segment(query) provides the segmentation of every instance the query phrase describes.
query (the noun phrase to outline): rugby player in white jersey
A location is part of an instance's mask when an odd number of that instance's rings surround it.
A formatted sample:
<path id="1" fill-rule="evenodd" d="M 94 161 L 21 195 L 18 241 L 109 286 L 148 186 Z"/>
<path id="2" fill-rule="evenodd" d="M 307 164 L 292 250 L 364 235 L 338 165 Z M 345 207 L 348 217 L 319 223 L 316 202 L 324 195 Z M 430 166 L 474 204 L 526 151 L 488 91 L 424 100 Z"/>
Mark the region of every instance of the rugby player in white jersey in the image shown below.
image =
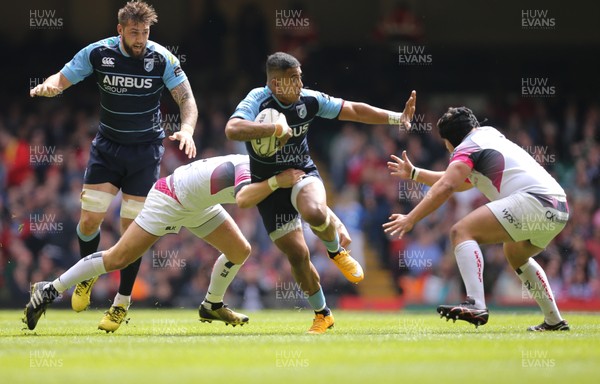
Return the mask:
<path id="1" fill-rule="evenodd" d="M 481 127 L 473 112 L 465 107 L 451 108 L 438 120 L 437 127 L 447 149 L 452 154 L 446 171 L 438 172 L 413 167 L 404 150 L 401 158 L 392 155 L 393 161 L 387 163 L 392 175 L 413 180 L 431 186 L 425 198 L 408 214 L 391 214 L 389 222 L 383 225 L 385 232 L 401 237 L 412 229 L 418 222 L 437 209 L 454 193 L 476 187 L 489 199 L 489 203 L 476 209 L 453 225 L 450 231 L 450 238 L 456 259 L 467 293 L 466 301 L 457 305 L 441 305 L 436 309 L 442 317 L 455 320 L 464 320 L 478 326 L 487 323 L 489 315 L 485 300 L 483 281 L 484 260 L 479 244 L 502 243 L 506 258 L 544 313 L 544 321 L 539 325 L 529 327 L 528 331 L 545 331 L 570 330 L 569 325 L 561 316 L 545 273 L 533 257 L 543 251 L 547 246 L 564 228 L 569 217 L 569 211 L 565 192 L 555 179 L 523 149 L 509 140 L 495 128 L 488 126 Z"/>
<path id="2" fill-rule="evenodd" d="M 254 206 L 274 192 L 270 185 L 276 182 L 279 188 L 290 188 L 306 175 L 302 170 L 289 169 L 274 176 L 274 180 L 255 183 L 250 182 L 249 158 L 245 155 L 229 155 L 199 160 L 176 169 L 173 174 L 159 180 L 152 186 L 142 210 L 115 245 L 108 250 L 96 252 L 82 259 L 53 282 L 37 282 L 32 285 L 30 300 L 25 309 L 24 321 L 31 330 L 35 328 L 39 319 L 46 309 L 61 293 L 80 282 L 108 272 L 121 269 L 137 260 L 162 236 L 169 233 L 177 233 L 184 227 L 213 246 L 222 253 L 215 262 L 207 295 L 199 309 L 201 321 L 220 321 L 234 325 L 248 323 L 248 317 L 230 310 L 223 303 L 223 297 L 227 288 L 250 253 L 250 245 L 234 221 L 220 204 L 236 203 L 243 208 Z M 346 242 L 350 241 L 344 226 L 339 236 Z"/>

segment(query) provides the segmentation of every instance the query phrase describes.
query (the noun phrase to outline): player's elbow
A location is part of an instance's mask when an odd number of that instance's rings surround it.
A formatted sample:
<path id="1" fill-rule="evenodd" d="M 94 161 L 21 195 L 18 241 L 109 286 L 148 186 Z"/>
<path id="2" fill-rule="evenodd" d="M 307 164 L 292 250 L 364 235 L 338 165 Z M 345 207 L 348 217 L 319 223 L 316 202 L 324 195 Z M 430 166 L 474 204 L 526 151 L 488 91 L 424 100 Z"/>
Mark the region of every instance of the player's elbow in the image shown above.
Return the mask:
<path id="1" fill-rule="evenodd" d="M 236 202 L 238 206 L 239 207 L 243 209 L 250 208 L 251 206 L 251 204 L 246 200 L 242 198 L 236 198 Z"/>
<path id="2" fill-rule="evenodd" d="M 232 119 L 227 122 L 227 123 L 225 127 L 225 134 L 228 140 L 240 140 L 239 135 L 241 131 L 239 125 L 236 121 L 238 119 Z"/>
<path id="3" fill-rule="evenodd" d="M 236 203 L 239 207 L 244 209 L 253 207 L 256 204 L 253 204 L 247 196 L 240 191 L 236 196 Z"/>
<path id="4" fill-rule="evenodd" d="M 435 188 L 435 192 L 437 195 L 442 197 L 446 199 L 450 197 L 453 193 L 458 191 L 458 185 L 456 185 L 450 181 L 442 179 L 441 179 L 436 183 L 434 184 Z M 432 188 L 432 193 L 433 191 L 433 186 Z"/>

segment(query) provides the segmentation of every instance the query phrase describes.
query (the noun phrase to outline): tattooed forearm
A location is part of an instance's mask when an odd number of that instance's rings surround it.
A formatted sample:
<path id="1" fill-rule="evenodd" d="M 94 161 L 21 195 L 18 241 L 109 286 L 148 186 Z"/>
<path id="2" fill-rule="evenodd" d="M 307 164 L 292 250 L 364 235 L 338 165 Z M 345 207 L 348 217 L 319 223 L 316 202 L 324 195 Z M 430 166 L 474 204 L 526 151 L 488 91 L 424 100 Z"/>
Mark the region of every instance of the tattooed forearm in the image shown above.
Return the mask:
<path id="1" fill-rule="evenodd" d="M 198 112 L 194 96 L 192 92 L 190 84 L 188 80 L 186 80 L 171 90 L 172 97 L 179 106 L 181 118 L 181 125 L 183 130 L 187 126 L 191 127 L 192 134 L 198 117 Z"/>

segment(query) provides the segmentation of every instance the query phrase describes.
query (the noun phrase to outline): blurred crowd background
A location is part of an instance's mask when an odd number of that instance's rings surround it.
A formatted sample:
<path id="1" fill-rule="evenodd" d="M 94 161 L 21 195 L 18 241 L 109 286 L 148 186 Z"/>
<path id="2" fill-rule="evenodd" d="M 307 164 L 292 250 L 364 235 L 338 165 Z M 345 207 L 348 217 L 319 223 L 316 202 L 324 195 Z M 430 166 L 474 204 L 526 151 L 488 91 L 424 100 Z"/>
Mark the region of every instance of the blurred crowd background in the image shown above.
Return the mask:
<path id="1" fill-rule="evenodd" d="M 323 245 L 307 230 L 306 237 L 330 305 L 343 306 L 349 298 L 430 305 L 462 300 L 464 290 L 448 240 L 449 226 L 487 200 L 476 191 L 458 193 L 402 240 L 388 238 L 380 228 L 392 212 L 408 212 L 427 193 L 424 187 L 391 177 L 386 166 L 389 156 L 406 150 L 414 165 L 443 171 L 449 158 L 437 135 L 435 123 L 448 106 L 468 105 L 485 124 L 494 126 L 533 155 L 566 189 L 572 218 L 562 233 L 539 257 L 559 301 L 591 306 L 600 296 L 600 118 L 598 60 L 591 53 L 599 49 L 600 35 L 590 9 L 570 5 L 569 11 L 558 1 L 507 4 L 496 2 L 483 6 L 474 1 L 455 1 L 441 5 L 431 1 L 366 1 L 356 2 L 282 1 L 148 1 L 156 7 L 160 22 L 151 29 L 151 38 L 177 54 L 194 90 L 200 115 L 195 134 L 198 158 L 245 151 L 243 144 L 226 141 L 223 127 L 239 101 L 254 87 L 265 85 L 264 60 L 269 53 L 280 50 L 293 54 L 302 62 L 305 86 L 342 98 L 400 111 L 413 88 L 418 92 L 416 117 L 411 132 L 389 126 L 372 126 L 329 120 L 315 120 L 309 131 L 309 144 L 328 188 L 331 207 L 345 223 L 353 237 L 352 254 L 366 266 L 366 280 L 358 286 L 350 285 L 327 258 Z M 10 6 L 0 31 L 6 80 L 0 96 L 0 306 L 20 307 L 27 302 L 30 282 L 55 278 L 80 258 L 75 231 L 80 209 L 79 196 L 91 142 L 97 131 L 100 98 L 94 81 L 89 78 L 54 99 L 29 99 L 28 90 L 61 68 L 83 46 L 116 33 L 116 12 L 123 2 L 27 1 Z M 195 307 L 203 300 L 217 251 L 185 230 L 178 235 L 164 236 L 144 257 L 133 295 L 135 306 Z M 256 209 L 242 209 L 227 207 L 253 247 L 253 253 L 232 285 L 226 301 L 238 308 L 252 309 L 302 307 L 306 305 L 291 276 L 286 258 L 271 244 Z M 484 246 L 485 284 L 490 303 L 500 305 L 527 305 L 532 303 L 504 258 L 501 246 Z M 105 308 L 117 290 L 119 274 L 113 273 L 101 278 L 93 290 L 93 305 Z M 112 246 L 119 238 L 119 201 L 115 200 L 103 225 L 100 250 Z M 163 177 L 189 160 L 167 139 L 161 171 Z M 167 91 L 163 93 L 162 109 L 166 130 L 178 129 L 178 110 Z M 29 20 L 42 17 L 39 10 L 55 10 L 45 18 L 62 21 L 51 28 L 32 27 Z M 527 8 L 541 13 L 522 13 Z"/>

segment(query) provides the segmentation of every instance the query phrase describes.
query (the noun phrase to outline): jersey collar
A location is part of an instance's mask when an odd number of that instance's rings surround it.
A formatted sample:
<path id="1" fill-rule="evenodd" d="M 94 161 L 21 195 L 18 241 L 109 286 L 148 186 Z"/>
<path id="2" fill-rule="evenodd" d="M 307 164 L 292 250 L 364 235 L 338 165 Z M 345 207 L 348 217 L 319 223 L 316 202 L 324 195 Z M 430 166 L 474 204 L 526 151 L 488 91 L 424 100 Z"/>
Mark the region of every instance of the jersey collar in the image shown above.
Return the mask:
<path id="1" fill-rule="evenodd" d="M 295 103 L 294 103 L 287 105 L 282 104 L 274 95 L 273 93 L 268 86 L 265 86 L 265 92 L 267 92 L 280 107 L 284 109 L 291 109 L 292 107 Z"/>

